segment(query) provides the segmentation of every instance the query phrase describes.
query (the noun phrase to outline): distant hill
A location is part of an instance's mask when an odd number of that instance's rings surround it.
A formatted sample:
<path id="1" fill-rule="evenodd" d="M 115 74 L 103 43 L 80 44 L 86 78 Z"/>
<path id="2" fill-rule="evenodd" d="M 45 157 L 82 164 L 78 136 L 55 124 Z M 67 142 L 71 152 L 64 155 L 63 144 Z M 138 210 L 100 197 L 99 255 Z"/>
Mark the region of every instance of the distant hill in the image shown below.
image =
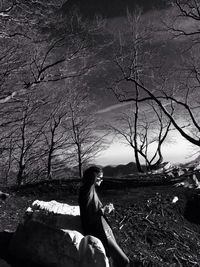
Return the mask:
<path id="1" fill-rule="evenodd" d="M 132 162 L 129 163 L 125 165 L 124 165 L 110 166 L 103 167 L 104 176 L 107 177 L 105 176 L 112 177 L 120 177 L 125 175 L 132 174 L 138 172 L 137 170 L 136 163 Z"/>
<path id="2" fill-rule="evenodd" d="M 138 172 L 136 166 L 137 165 L 133 162 L 127 163 L 129 164 L 123 165 L 122 164 L 115 166 L 110 166 L 102 167 L 104 175 L 104 177 L 120 177 L 135 173 L 137 173 Z M 78 166 L 75 166 L 71 168 L 66 167 L 63 162 L 57 162 L 56 167 L 54 170 L 53 175 L 54 173 L 54 179 L 64 179 L 68 177 L 74 178 L 79 176 L 78 170 Z"/>

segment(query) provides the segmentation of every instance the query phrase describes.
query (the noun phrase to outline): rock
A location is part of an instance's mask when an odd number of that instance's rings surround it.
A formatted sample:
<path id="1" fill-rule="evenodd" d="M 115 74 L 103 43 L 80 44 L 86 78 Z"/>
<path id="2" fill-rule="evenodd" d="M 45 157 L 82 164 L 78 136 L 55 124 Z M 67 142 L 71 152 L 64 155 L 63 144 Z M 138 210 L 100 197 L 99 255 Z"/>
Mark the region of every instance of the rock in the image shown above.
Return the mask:
<path id="1" fill-rule="evenodd" d="M 156 169 L 154 169 L 152 173 L 155 174 L 160 174 L 164 173 L 169 172 L 172 167 L 171 163 L 169 162 L 165 162 L 161 163 L 160 165 L 158 165 Z"/>
<path id="2" fill-rule="evenodd" d="M 16 232 L 11 240 L 9 247 L 9 251 L 12 257 L 17 258 L 24 262 L 33 262 L 42 266 L 61 267 L 109 267 L 109 263 L 103 245 L 100 240 L 94 237 L 90 236 L 83 237 L 82 231 L 79 206 L 72 206 L 54 201 L 47 202 L 36 200 L 27 210 L 23 222 L 18 227 Z"/>
<path id="3" fill-rule="evenodd" d="M 200 164 L 197 164 L 194 169 L 195 170 L 200 170 Z"/>
<path id="4" fill-rule="evenodd" d="M 69 205 L 65 203 L 60 203 L 54 200 L 48 202 L 44 201 L 37 200 L 32 203 L 32 209 L 34 210 L 39 208 L 41 210 L 45 210 L 51 213 L 66 215 L 79 216 L 80 214 L 80 210 L 79 206 L 75 206 Z"/>
<path id="5" fill-rule="evenodd" d="M 79 247 L 79 255 L 80 259 L 81 267 L 109 267 L 109 262 L 107 257 L 106 256 L 105 248 L 104 247 L 102 243 L 98 238 L 91 236 L 85 236 L 81 241 Z"/>
<path id="6" fill-rule="evenodd" d="M 81 225 L 80 216 L 80 211 L 79 206 L 73 206 L 55 201 L 53 201 L 47 202 L 38 200 L 33 202 L 32 206 L 27 209 L 26 214 L 25 221 L 27 217 L 28 218 L 51 226 L 55 228 L 62 229 L 75 230 L 81 233 L 83 233 Z"/>
<path id="7" fill-rule="evenodd" d="M 0 267 L 13 267 L 7 263 L 7 262 L 2 259 L 0 259 Z"/>
<path id="8" fill-rule="evenodd" d="M 174 196 L 172 200 L 172 203 L 174 204 L 180 199 L 176 196 Z"/>
<path id="9" fill-rule="evenodd" d="M 9 249 L 10 255 L 19 259 L 23 261 L 30 261 L 34 262 L 43 266 L 64 267 L 78 267 L 79 261 L 79 243 L 83 237 L 79 232 L 75 231 L 56 229 L 49 226 L 36 221 L 26 220 L 24 223 L 19 225 L 13 237 L 10 242 Z"/>
<path id="10" fill-rule="evenodd" d="M 176 184 L 175 186 L 178 187 L 182 187 L 195 189 L 199 189 L 200 187 L 200 183 L 195 173 L 192 174 L 188 175 L 187 175 L 185 179 L 183 179 L 185 180 L 181 182 Z"/>

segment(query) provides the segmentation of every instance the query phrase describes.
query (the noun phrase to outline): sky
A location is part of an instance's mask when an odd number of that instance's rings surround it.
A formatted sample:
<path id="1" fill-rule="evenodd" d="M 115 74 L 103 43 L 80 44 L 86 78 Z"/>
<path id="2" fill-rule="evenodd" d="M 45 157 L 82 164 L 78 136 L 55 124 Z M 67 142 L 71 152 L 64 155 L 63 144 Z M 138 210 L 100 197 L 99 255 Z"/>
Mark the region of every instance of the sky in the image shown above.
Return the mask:
<path id="1" fill-rule="evenodd" d="M 140 5 L 143 9 L 143 13 L 142 17 L 143 23 L 149 25 L 153 24 L 154 26 L 159 24 L 160 19 L 169 7 L 168 5 L 169 1 L 153 0 L 95 0 L 79 1 L 77 0 L 72 3 L 78 2 L 82 15 L 90 19 L 92 19 L 95 13 L 105 18 L 105 26 L 102 31 L 105 40 L 113 39 L 118 37 L 120 32 L 127 32 L 126 17 L 127 7 L 129 11 L 133 11 L 136 5 Z M 119 103 L 112 93 L 108 89 L 108 84 L 112 81 L 114 69 L 112 64 L 108 63 L 110 59 L 111 52 L 109 46 L 105 46 L 97 56 L 98 66 L 95 72 L 92 73 L 88 81 L 88 85 L 98 105 L 97 114 L 102 120 L 112 120 L 115 115 L 125 110 L 129 105 L 129 103 Z M 104 166 L 109 165 L 125 164 L 134 160 L 133 154 L 133 150 L 118 139 L 114 139 L 114 141 L 110 138 L 111 145 L 96 159 L 96 163 Z M 177 163 L 189 161 L 194 153 L 194 149 L 189 142 L 184 139 L 177 133 L 173 131 L 173 142 L 167 142 L 163 147 L 163 151 L 164 161 L 169 161 L 173 163 Z M 175 60 L 167 55 L 175 56 L 171 52 L 178 43 L 175 41 L 169 42 L 167 46 L 163 46 L 163 40 L 167 38 L 167 34 L 157 31 L 152 38 L 152 46 L 156 46 L 165 59 L 168 57 L 169 65 L 171 64 L 170 60 Z M 99 37 L 100 43 L 104 44 L 102 37 Z M 191 25 L 189 24 L 184 27 L 191 27 Z M 69 0 L 66 4 L 70 4 Z"/>
<path id="2" fill-rule="evenodd" d="M 189 162 L 195 158 L 197 157 L 197 148 L 195 151 L 195 148 L 186 140 L 177 133 L 176 134 L 176 141 L 172 143 L 168 143 L 164 145 L 162 149 L 164 160 L 166 162 L 170 162 L 175 165 L 181 163 Z M 134 158 L 133 149 L 119 141 L 115 141 L 117 142 L 112 143 L 110 147 L 101 154 L 95 161 L 95 163 L 103 166 L 112 165 L 126 164 L 134 161 Z M 143 160 L 141 162 L 144 164 Z"/>
<path id="3" fill-rule="evenodd" d="M 123 16 L 126 14 L 127 6 L 131 11 L 136 5 L 140 5 L 143 8 L 145 12 L 154 8 L 165 8 L 169 0 L 108 0 L 76 0 L 68 0 L 63 8 L 67 9 L 69 4 L 78 4 L 80 7 L 81 12 L 86 16 L 91 18 L 95 14 L 99 14 L 107 18 L 111 18 Z"/>
<path id="4" fill-rule="evenodd" d="M 171 162 L 172 164 L 176 164 L 188 162 L 192 160 L 197 157 L 198 148 L 193 145 L 179 134 L 174 128 L 168 135 L 167 139 L 165 143 L 162 148 L 163 157 L 165 162 Z M 101 154 L 96 158 L 96 163 L 104 166 L 111 165 L 126 164 L 130 162 L 134 161 L 134 151 L 129 145 L 125 144 L 124 139 L 110 137 L 110 146 Z M 124 103 L 119 103 L 110 105 L 98 111 L 98 115 L 103 115 L 104 118 L 108 118 L 108 121 L 112 119 L 117 114 L 124 111 L 132 105 L 129 101 Z M 154 144 L 150 146 L 150 151 L 149 155 L 151 156 L 156 147 Z M 145 164 L 143 162 L 141 157 L 141 163 Z"/>

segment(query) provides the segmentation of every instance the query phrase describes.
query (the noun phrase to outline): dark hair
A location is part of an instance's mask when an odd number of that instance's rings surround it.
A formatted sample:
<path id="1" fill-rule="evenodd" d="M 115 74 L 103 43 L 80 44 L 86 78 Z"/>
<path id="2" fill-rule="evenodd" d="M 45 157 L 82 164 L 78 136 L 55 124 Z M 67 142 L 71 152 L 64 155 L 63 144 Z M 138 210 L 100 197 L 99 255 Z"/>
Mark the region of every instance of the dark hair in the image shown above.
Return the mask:
<path id="1" fill-rule="evenodd" d="M 83 176 L 83 180 L 82 178 L 83 184 L 87 184 L 90 185 L 94 184 L 96 179 L 97 175 L 103 172 L 102 168 L 97 166 L 92 166 L 88 168 L 84 171 Z"/>

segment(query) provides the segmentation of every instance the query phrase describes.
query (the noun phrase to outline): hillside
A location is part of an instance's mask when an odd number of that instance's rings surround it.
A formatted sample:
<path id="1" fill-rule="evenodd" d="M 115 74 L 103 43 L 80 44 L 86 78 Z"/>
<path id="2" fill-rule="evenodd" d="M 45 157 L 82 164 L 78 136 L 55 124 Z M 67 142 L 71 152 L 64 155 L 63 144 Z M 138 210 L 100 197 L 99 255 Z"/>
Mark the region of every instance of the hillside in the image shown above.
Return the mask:
<path id="1" fill-rule="evenodd" d="M 126 175 L 132 174 L 137 172 L 137 168 L 135 163 L 133 162 L 131 162 L 125 165 L 119 164 L 121 165 L 113 166 L 109 166 L 103 167 L 104 176 L 107 177 L 105 176 L 112 177 L 118 177 Z"/>

